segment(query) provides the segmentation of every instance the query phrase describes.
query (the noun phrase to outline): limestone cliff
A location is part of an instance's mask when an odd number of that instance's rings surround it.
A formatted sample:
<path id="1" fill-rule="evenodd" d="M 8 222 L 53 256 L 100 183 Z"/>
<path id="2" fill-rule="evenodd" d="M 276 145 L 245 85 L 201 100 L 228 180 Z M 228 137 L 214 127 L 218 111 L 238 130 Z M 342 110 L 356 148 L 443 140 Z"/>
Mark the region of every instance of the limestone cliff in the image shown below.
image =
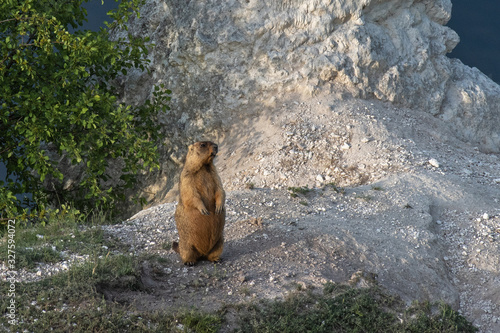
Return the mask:
<path id="1" fill-rule="evenodd" d="M 426 112 L 446 122 L 458 138 L 487 152 L 500 152 L 500 87 L 480 72 L 446 56 L 459 42 L 459 36 L 445 25 L 451 17 L 451 0 L 227 0 L 149 0 L 142 10 L 141 18 L 132 20 L 129 31 L 136 35 L 149 36 L 155 45 L 150 52 L 151 74 L 135 72 L 122 79 L 123 95 L 128 102 L 141 102 L 150 97 L 153 85 L 163 83 L 173 91 L 172 109 L 164 118 L 165 138 L 161 173 L 152 181 L 155 185 L 148 190 L 156 194 L 155 200 L 161 200 L 172 187 L 171 175 L 183 154 L 184 145 L 196 139 L 224 137 L 235 124 L 245 124 L 251 117 L 273 108 L 288 95 L 299 101 L 307 100 L 320 93 L 332 93 L 332 99 L 360 98 L 387 101 L 394 105 Z"/>

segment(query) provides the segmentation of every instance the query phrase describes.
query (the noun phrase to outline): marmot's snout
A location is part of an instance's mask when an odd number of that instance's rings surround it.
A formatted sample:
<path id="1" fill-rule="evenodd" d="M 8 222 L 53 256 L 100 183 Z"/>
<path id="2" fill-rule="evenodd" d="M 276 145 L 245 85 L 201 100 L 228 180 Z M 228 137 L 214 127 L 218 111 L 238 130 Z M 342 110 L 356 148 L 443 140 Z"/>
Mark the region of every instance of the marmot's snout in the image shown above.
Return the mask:
<path id="1" fill-rule="evenodd" d="M 211 155 L 215 157 L 217 155 L 218 151 L 218 146 L 217 144 L 213 144 L 212 147 L 212 151 Z"/>

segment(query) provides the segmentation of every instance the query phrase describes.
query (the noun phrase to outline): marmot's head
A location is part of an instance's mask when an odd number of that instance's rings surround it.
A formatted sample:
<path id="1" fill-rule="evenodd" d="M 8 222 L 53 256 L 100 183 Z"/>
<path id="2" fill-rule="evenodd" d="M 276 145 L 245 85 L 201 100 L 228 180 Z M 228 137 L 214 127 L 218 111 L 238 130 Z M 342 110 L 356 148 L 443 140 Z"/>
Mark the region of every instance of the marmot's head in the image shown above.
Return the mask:
<path id="1" fill-rule="evenodd" d="M 189 146 L 189 149 L 187 157 L 188 159 L 192 159 L 195 155 L 197 160 L 203 164 L 207 164 L 212 162 L 214 157 L 217 155 L 218 149 L 218 145 L 212 142 L 208 141 L 200 141 L 202 142 L 197 142 Z"/>

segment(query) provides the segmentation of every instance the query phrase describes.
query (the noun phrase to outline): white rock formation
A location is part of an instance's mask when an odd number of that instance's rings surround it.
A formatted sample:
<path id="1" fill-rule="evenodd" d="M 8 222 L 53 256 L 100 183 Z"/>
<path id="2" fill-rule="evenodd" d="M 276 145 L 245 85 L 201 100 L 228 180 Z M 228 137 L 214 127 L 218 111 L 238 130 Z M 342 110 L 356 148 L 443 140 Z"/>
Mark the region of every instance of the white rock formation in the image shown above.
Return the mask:
<path id="1" fill-rule="evenodd" d="M 283 99 L 306 102 L 319 93 L 332 95 L 332 100 L 342 100 L 350 97 L 386 101 L 398 106 L 425 111 L 447 123 L 458 138 L 486 152 L 500 152 L 500 87 L 480 72 L 446 56 L 459 42 L 459 36 L 445 25 L 451 15 L 450 0 L 248 0 L 149 0 L 143 8 L 141 18 L 131 21 L 129 32 L 136 35 L 149 36 L 155 45 L 150 52 L 151 74 L 136 71 L 121 79 L 123 95 L 128 102 L 139 103 L 150 97 L 153 85 L 163 83 L 173 91 L 172 109 L 164 116 L 165 140 L 162 149 L 161 172 L 144 181 L 145 193 L 154 193 L 148 198 L 155 202 L 162 201 L 175 184 L 174 178 L 188 143 L 203 138 L 222 140 L 230 129 L 252 121 L 252 117 L 277 108 Z"/>

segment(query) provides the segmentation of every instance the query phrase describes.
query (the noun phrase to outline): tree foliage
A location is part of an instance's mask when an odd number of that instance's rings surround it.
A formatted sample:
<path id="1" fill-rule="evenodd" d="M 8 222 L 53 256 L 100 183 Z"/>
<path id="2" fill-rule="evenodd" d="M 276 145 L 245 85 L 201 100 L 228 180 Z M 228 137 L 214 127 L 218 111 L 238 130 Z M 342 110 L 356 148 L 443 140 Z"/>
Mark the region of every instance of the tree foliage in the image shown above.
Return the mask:
<path id="1" fill-rule="evenodd" d="M 84 204 L 100 204 L 111 206 L 122 194 L 124 189 L 133 185 L 136 173 L 158 167 L 156 143 L 159 139 L 158 114 L 166 109 L 169 91 L 159 86 L 155 87 L 152 98 L 139 107 L 119 103 L 117 87 L 112 82 L 132 69 L 147 70 L 148 40 L 131 36 L 112 40 L 109 33 L 110 29 L 126 30 L 126 24 L 132 15 L 139 15 L 138 8 L 145 0 L 122 0 L 117 9 L 107 14 L 112 18 L 107 28 L 97 32 L 77 29 L 86 18 L 87 12 L 82 6 L 83 0 L 1 0 L 0 5 L 0 160 L 7 167 L 7 178 L 0 183 L 0 217 L 4 219 L 26 214 L 27 210 L 15 196 L 24 193 L 33 193 L 33 200 L 27 204 L 40 210 L 52 197 L 62 203 L 70 198 Z M 121 181 L 113 187 L 105 186 L 110 177 L 109 170 L 110 162 L 121 166 Z M 79 170 L 79 177 L 70 181 L 63 171 L 62 164 L 74 166 Z"/>

